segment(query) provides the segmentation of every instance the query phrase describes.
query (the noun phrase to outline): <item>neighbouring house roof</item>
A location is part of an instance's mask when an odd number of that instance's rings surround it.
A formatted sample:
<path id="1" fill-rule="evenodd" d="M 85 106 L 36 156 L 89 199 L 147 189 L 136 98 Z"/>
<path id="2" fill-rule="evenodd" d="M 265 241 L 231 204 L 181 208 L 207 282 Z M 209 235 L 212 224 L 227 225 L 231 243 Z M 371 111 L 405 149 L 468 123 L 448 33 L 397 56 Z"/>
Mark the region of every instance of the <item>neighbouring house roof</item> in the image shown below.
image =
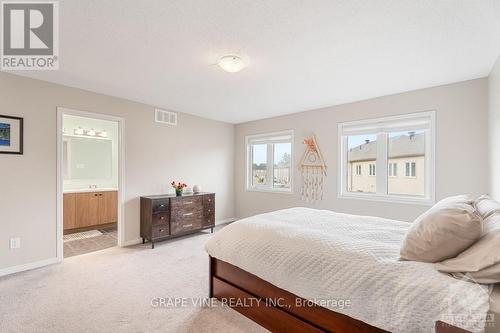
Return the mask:
<path id="1" fill-rule="evenodd" d="M 410 136 L 411 135 L 403 135 L 391 138 L 390 137 L 389 150 L 389 158 L 398 158 L 414 156 L 421 156 L 425 155 L 425 137 L 424 132 Z M 365 143 L 349 150 L 348 155 L 348 161 L 351 162 L 367 161 L 376 159 L 376 140 L 371 142 Z"/>

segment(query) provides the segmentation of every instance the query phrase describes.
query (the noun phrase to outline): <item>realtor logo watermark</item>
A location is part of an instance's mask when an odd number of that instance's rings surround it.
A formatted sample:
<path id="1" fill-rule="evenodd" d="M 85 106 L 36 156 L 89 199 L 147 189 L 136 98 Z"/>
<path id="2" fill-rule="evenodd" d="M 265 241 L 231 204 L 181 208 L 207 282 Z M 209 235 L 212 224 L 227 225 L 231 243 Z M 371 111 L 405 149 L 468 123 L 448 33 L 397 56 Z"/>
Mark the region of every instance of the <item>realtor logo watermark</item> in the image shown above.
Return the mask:
<path id="1" fill-rule="evenodd" d="M 58 1 L 1 1 L 1 20 L 2 27 L 1 42 L 0 69 L 5 70 L 54 70 L 58 69 L 59 60 L 58 29 Z"/>

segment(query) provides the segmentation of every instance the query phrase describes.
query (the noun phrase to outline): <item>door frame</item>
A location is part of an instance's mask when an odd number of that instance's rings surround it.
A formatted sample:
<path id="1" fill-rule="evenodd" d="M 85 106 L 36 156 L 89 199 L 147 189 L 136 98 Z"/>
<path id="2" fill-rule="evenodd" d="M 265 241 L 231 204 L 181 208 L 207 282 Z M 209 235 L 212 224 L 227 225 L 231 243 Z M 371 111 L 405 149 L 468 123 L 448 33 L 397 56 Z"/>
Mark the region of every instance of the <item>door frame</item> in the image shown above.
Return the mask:
<path id="1" fill-rule="evenodd" d="M 125 244 L 124 211 L 125 168 L 125 119 L 123 118 L 100 113 L 89 112 L 62 107 L 57 107 L 57 203 L 56 246 L 56 257 L 59 262 L 63 261 L 64 257 L 63 228 L 63 179 L 62 170 L 63 126 L 63 115 L 71 115 L 103 120 L 114 121 L 118 123 L 118 210 L 117 233 L 117 246 L 122 248 Z"/>

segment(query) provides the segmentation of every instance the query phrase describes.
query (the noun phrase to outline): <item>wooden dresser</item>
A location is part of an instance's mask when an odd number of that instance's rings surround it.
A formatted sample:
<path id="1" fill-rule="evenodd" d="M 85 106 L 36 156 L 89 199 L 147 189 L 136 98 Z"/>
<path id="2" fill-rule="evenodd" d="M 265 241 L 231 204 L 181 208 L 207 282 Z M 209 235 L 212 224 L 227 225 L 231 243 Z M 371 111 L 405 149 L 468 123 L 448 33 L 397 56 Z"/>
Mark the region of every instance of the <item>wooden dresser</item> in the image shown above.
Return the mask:
<path id="1" fill-rule="evenodd" d="M 146 196 L 140 198 L 141 210 L 141 225 L 140 232 L 143 242 L 150 241 L 153 249 L 156 241 L 163 240 L 196 232 L 201 230 L 210 228 L 212 232 L 215 225 L 215 193 L 199 193 L 177 197 L 174 195 L 164 195 Z"/>

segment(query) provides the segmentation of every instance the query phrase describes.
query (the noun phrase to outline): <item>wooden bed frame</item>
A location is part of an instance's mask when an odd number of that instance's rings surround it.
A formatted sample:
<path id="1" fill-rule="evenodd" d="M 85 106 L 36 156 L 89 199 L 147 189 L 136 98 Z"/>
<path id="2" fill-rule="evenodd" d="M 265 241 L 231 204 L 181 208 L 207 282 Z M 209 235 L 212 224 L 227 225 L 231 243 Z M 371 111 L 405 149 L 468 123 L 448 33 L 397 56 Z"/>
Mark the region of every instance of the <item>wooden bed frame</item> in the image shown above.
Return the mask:
<path id="1" fill-rule="evenodd" d="M 304 299 L 277 287 L 266 281 L 233 265 L 210 256 L 209 261 L 209 297 L 214 297 L 272 332 L 281 333 L 299 332 L 366 333 L 379 333 L 388 331 L 377 328 L 366 323 L 309 302 Z M 435 323 L 436 333 L 464 333 L 469 332 L 439 321 Z"/>

